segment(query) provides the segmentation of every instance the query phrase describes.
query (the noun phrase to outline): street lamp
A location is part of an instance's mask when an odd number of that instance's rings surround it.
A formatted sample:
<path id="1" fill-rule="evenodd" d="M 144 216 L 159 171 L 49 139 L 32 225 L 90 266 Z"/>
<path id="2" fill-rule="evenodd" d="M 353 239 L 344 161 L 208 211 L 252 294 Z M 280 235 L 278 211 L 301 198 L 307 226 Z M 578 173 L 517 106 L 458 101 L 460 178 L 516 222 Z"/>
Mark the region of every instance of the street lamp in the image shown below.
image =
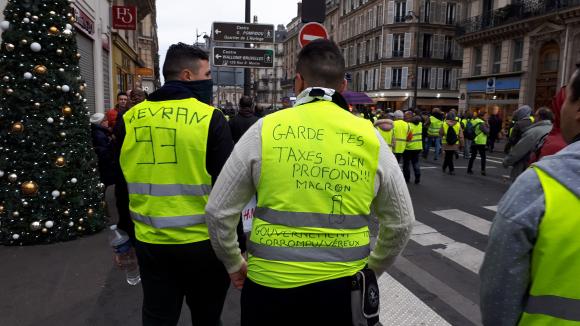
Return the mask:
<path id="1" fill-rule="evenodd" d="M 415 69 L 415 79 L 413 103 L 415 108 L 417 108 L 417 102 L 418 84 L 420 81 L 418 74 L 419 56 L 419 49 L 420 27 L 420 17 L 411 9 L 405 17 L 405 22 L 411 22 L 415 19 L 416 27 L 416 46 Z"/>

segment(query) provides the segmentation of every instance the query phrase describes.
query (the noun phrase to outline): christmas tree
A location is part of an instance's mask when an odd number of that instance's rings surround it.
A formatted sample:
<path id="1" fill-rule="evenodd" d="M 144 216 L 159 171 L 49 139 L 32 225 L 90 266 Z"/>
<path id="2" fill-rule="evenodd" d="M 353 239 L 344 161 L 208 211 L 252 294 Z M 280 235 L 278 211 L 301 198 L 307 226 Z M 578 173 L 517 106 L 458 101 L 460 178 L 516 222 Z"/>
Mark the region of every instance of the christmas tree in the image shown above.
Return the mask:
<path id="1" fill-rule="evenodd" d="M 75 20 L 70 0 L 9 0 L 4 11 L 5 21 L 0 22 L 0 28 L 3 32 L 0 53 L 0 243 L 7 245 L 23 245 L 64 241 L 100 231 L 104 227 L 103 202 L 103 186 L 100 182 L 96 167 L 96 158 L 92 147 L 88 109 L 83 94 L 85 86 L 80 76 L 79 59 L 73 25 Z"/>

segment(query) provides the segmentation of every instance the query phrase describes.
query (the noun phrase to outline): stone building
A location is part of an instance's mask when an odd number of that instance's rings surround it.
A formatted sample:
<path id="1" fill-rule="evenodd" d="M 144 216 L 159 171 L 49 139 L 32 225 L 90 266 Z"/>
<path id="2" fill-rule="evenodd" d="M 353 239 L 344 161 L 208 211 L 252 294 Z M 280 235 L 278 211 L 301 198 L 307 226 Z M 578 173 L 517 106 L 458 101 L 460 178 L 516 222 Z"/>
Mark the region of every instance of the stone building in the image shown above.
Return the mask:
<path id="1" fill-rule="evenodd" d="M 461 95 L 460 110 L 470 109 L 475 110 L 486 109 L 490 112 L 498 112 L 507 121 L 518 106 L 526 104 L 536 109 L 542 106 L 550 106 L 553 97 L 559 88 L 567 83 L 576 62 L 580 57 L 580 0 L 562 0 L 558 1 L 540 0 L 475 0 L 467 2 L 467 19 L 461 22 L 459 41 L 464 47 L 463 69 L 460 90 Z"/>
<path id="2" fill-rule="evenodd" d="M 283 91 L 281 87 L 281 82 L 284 78 L 284 42 L 287 36 L 287 32 L 284 25 L 278 25 L 275 31 L 275 44 L 266 44 L 259 47 L 269 48 L 273 47 L 275 57 L 274 64 L 274 68 L 266 68 L 254 69 L 254 88 L 256 96 L 256 105 L 265 108 L 277 109 L 283 106 L 282 105 Z"/>

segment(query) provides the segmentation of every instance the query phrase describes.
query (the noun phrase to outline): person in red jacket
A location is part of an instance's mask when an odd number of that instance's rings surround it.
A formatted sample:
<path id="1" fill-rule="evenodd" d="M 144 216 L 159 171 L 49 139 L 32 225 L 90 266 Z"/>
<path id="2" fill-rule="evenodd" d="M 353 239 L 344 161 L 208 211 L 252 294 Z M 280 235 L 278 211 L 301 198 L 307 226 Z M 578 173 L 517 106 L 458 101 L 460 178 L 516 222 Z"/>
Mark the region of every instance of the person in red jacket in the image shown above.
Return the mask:
<path id="1" fill-rule="evenodd" d="M 106 114 L 106 118 L 108 122 L 108 125 L 110 129 L 114 128 L 115 124 L 117 120 L 117 115 L 121 112 L 125 112 L 128 108 L 129 100 L 127 94 L 124 92 L 120 92 L 117 96 L 117 105 L 113 108 L 107 111 Z"/>
<path id="2" fill-rule="evenodd" d="M 565 101 L 566 97 L 566 86 L 563 86 L 558 92 L 553 99 L 551 109 L 554 115 L 553 128 L 546 138 L 544 138 L 542 143 L 538 144 L 537 148 L 530 158 L 530 164 L 540 160 L 543 157 L 555 154 L 565 147 L 566 143 L 562 136 L 560 126 L 560 112 Z"/>

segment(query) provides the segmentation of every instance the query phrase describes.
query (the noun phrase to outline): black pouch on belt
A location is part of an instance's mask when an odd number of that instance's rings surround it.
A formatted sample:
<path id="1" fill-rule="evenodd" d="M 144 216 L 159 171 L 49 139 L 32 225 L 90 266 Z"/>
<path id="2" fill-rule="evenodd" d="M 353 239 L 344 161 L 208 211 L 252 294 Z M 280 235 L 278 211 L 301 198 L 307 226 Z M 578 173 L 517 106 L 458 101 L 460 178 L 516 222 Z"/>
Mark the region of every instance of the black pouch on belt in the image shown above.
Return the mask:
<path id="1" fill-rule="evenodd" d="M 381 325 L 379 318 L 380 297 L 378 285 L 376 277 L 373 271 L 365 267 L 365 268 L 352 276 L 351 298 L 352 320 L 354 326 L 377 326 Z"/>

